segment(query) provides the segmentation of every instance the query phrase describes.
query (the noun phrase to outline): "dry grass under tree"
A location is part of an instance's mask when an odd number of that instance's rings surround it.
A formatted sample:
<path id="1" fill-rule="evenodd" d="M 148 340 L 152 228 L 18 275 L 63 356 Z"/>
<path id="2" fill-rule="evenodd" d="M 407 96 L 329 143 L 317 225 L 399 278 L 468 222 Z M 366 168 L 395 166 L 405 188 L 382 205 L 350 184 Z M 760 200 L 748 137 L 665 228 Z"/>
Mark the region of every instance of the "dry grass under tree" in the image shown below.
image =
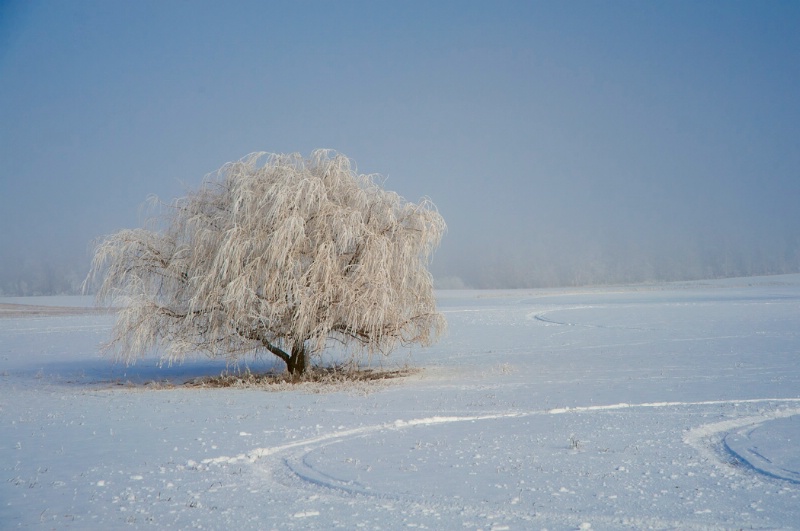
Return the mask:
<path id="1" fill-rule="evenodd" d="M 303 375 L 294 375 L 287 372 L 279 374 L 273 373 L 253 373 L 248 371 L 229 373 L 213 376 L 194 378 L 184 383 L 186 387 L 239 388 L 281 386 L 285 384 L 294 384 L 303 383 L 329 385 L 335 386 L 355 381 L 360 382 L 370 382 L 390 380 L 417 374 L 420 370 L 408 367 L 393 369 L 361 369 L 349 366 L 316 368 L 307 370 Z"/>

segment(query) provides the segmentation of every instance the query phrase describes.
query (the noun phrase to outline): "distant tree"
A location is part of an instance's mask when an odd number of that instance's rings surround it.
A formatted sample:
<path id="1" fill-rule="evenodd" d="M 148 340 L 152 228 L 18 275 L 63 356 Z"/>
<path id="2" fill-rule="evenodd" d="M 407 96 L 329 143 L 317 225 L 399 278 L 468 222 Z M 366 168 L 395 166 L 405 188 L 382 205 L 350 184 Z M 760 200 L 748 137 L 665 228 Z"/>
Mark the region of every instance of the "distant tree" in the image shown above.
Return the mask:
<path id="1" fill-rule="evenodd" d="M 303 375 L 310 363 L 310 357 L 322 351 L 330 339 L 341 341 L 350 352 L 388 353 L 398 344 L 430 344 L 447 325 L 436 309 L 428 262 L 446 227 L 443 219 L 428 199 L 415 205 L 376 184 L 373 176 L 356 174 L 347 157 L 327 150 L 317 150 L 307 160 L 297 154 L 253 154 L 237 162 L 226 164 L 197 191 L 175 201 L 161 218 L 161 229 L 122 230 L 98 243 L 87 284 L 99 277 L 98 301 L 121 306 L 109 347 L 129 363 L 157 347 L 165 347 L 161 359 L 171 362 L 197 352 L 233 360 L 253 351 L 268 351 L 284 361 L 290 374 Z"/>

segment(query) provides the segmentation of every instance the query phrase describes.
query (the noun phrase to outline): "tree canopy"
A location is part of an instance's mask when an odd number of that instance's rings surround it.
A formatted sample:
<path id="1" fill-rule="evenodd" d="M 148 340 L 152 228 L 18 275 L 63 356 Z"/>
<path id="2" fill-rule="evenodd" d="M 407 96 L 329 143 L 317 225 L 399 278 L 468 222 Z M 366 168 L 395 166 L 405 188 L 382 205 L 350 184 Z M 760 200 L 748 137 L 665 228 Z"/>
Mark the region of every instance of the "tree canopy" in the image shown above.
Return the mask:
<path id="1" fill-rule="evenodd" d="M 222 167 L 199 189 L 167 206 L 152 228 L 126 229 L 107 237 L 97 245 L 89 279 L 99 278 L 98 301 L 121 306 L 109 347 L 129 363 L 159 347 L 163 359 L 172 362 L 195 352 L 234 360 L 248 353 L 265 350 L 283 359 L 292 374 L 304 373 L 310 357 L 322 351 L 330 340 L 339 340 L 351 353 L 388 353 L 399 343 L 429 345 L 446 328 L 445 319 L 436 310 L 428 263 L 447 226 L 429 199 L 413 204 L 376 184 L 376 176 L 358 174 L 347 157 L 328 150 L 316 150 L 307 159 L 298 154 L 256 153 Z"/>

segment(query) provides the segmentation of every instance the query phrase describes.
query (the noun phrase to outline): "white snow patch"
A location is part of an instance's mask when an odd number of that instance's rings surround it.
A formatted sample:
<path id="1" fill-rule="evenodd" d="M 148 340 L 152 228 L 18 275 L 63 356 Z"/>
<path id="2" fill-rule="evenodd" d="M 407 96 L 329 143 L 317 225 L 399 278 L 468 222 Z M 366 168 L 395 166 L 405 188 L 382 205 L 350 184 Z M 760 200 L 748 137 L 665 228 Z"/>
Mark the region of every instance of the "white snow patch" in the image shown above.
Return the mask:
<path id="1" fill-rule="evenodd" d="M 290 527 L 474 529 L 681 529 L 794 528 L 800 519 L 800 483 L 795 480 L 800 418 L 800 366 L 794 356 L 800 349 L 800 275 L 777 278 L 610 289 L 549 290 L 449 293 L 439 301 L 449 320 L 449 335 L 434 347 L 414 350 L 413 363 L 425 369 L 420 375 L 367 393 L 337 390 L 321 394 L 299 387 L 271 393 L 255 390 L 142 389 L 125 382 L 172 381 L 223 371 L 225 363 L 204 360 L 159 369 L 156 357 L 124 368 L 97 357 L 96 345 L 107 339 L 114 315 L 58 313 L 0 318 L 0 465 L 5 476 L 0 485 L 0 520 L 10 528 L 56 528 L 183 527 L 269 529 L 282 522 Z"/>
<path id="2" fill-rule="evenodd" d="M 296 518 L 303 518 L 319 516 L 320 513 L 317 511 L 305 511 L 301 512 L 298 512 L 293 515 Z"/>

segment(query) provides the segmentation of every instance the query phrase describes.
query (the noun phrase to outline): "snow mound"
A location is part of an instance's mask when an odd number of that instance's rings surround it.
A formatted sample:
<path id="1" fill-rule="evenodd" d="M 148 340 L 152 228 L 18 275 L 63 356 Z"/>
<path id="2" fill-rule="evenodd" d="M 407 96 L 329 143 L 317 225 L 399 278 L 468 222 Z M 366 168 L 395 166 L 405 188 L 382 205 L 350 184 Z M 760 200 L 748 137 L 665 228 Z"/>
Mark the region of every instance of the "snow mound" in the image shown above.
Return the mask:
<path id="1" fill-rule="evenodd" d="M 780 418 L 767 421 L 757 426 L 728 434 L 723 440 L 725 450 L 743 464 L 762 474 L 796 484 L 800 484 L 800 430 L 800 414 L 786 418 Z"/>

